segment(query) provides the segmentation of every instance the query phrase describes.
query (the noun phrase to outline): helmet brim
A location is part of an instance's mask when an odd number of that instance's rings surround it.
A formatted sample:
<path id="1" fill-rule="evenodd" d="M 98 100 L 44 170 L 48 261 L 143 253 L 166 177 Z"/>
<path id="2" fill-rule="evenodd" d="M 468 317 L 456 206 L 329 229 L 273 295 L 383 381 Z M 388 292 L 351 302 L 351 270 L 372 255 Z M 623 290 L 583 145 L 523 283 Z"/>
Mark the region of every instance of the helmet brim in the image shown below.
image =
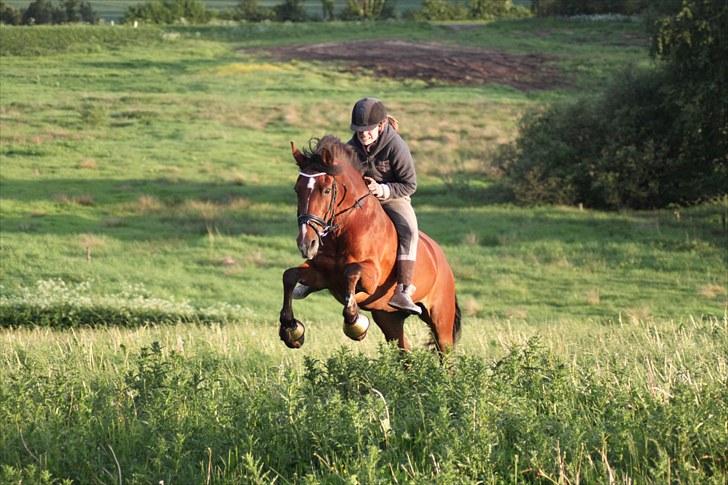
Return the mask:
<path id="1" fill-rule="evenodd" d="M 366 131 L 370 131 L 377 127 L 380 124 L 378 123 L 370 125 L 359 125 L 351 124 L 350 127 L 351 131 L 358 132 Z"/>

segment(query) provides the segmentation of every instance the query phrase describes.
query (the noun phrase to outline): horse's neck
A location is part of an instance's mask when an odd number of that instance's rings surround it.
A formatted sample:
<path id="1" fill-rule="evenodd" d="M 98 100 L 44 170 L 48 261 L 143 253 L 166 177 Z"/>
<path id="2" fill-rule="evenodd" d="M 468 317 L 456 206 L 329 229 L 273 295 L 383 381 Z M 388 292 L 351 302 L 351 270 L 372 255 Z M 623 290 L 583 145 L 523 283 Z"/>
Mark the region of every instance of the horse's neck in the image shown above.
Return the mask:
<path id="1" fill-rule="evenodd" d="M 393 224 L 374 195 L 369 194 L 369 190 L 358 172 L 353 174 L 347 174 L 346 179 L 344 182 L 348 188 L 346 195 L 340 206 L 344 210 L 351 208 L 343 216 L 340 225 L 344 230 L 358 227 L 366 227 L 375 225 L 377 220 L 381 220 L 385 224 Z M 355 234 L 361 234 L 362 236 L 368 231 L 351 231 Z M 346 233 L 352 233 L 347 230 Z"/>

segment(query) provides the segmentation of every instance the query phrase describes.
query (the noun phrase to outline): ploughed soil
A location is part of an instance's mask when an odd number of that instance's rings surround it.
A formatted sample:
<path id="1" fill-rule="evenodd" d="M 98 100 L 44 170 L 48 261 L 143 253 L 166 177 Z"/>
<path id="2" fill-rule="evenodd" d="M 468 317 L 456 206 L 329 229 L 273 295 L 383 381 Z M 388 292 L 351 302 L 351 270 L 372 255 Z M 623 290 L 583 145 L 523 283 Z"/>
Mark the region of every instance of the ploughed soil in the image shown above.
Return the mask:
<path id="1" fill-rule="evenodd" d="M 434 83 L 469 85 L 494 83 L 507 85 L 522 90 L 547 89 L 565 83 L 564 76 L 551 62 L 555 58 L 537 54 L 513 54 L 476 48 L 432 43 L 417 43 L 398 40 L 368 40 L 337 43 L 326 43 L 255 49 L 258 53 L 265 54 L 275 59 L 286 61 L 290 60 L 336 62 L 339 68 L 350 72 L 401 79 L 416 79 Z"/>

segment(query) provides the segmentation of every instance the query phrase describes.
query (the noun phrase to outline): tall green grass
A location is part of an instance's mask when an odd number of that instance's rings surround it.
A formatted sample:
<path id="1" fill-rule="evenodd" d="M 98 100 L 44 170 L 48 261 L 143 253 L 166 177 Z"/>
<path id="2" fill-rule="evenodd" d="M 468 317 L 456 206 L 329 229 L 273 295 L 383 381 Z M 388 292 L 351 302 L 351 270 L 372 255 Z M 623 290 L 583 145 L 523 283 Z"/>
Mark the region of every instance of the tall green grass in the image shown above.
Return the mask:
<path id="1" fill-rule="evenodd" d="M 579 323 L 541 328 L 496 324 L 489 330 L 505 339 L 494 346 L 488 345 L 487 321 L 472 322 L 465 330 L 468 344 L 490 347 L 485 353 L 459 352 L 441 365 L 437 357 L 424 351 L 401 357 L 394 348 L 366 343 L 366 354 L 334 349 L 331 337 L 315 342 L 314 353 L 280 361 L 279 350 L 261 344 L 259 326 L 163 327 L 157 329 L 86 331 L 59 333 L 35 330 L 3 335 L 0 423 L 0 460 L 3 480 L 11 481 L 46 470 L 52 477 L 82 483 L 386 483 L 701 483 L 722 484 L 728 477 L 728 403 L 728 324 L 725 320 L 693 321 L 664 324 L 637 323 L 595 328 L 587 334 Z"/>

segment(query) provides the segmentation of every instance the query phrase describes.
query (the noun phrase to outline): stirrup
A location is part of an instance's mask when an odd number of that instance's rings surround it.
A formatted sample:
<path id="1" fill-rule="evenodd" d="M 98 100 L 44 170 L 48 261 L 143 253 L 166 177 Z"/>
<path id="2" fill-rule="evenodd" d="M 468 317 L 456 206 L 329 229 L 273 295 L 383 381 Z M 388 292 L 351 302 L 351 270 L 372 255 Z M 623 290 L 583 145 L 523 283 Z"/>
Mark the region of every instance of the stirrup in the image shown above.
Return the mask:
<path id="1" fill-rule="evenodd" d="M 410 292 L 414 293 L 414 287 L 410 285 L 406 289 L 410 291 L 405 291 L 401 285 L 399 285 L 393 296 L 388 303 L 391 307 L 413 314 L 420 315 L 422 311 L 420 307 L 415 304 L 410 296 Z"/>
<path id="2" fill-rule="evenodd" d="M 306 298 L 310 294 L 316 291 L 314 288 L 300 283 L 297 283 L 292 292 L 292 298 L 298 300 Z"/>

